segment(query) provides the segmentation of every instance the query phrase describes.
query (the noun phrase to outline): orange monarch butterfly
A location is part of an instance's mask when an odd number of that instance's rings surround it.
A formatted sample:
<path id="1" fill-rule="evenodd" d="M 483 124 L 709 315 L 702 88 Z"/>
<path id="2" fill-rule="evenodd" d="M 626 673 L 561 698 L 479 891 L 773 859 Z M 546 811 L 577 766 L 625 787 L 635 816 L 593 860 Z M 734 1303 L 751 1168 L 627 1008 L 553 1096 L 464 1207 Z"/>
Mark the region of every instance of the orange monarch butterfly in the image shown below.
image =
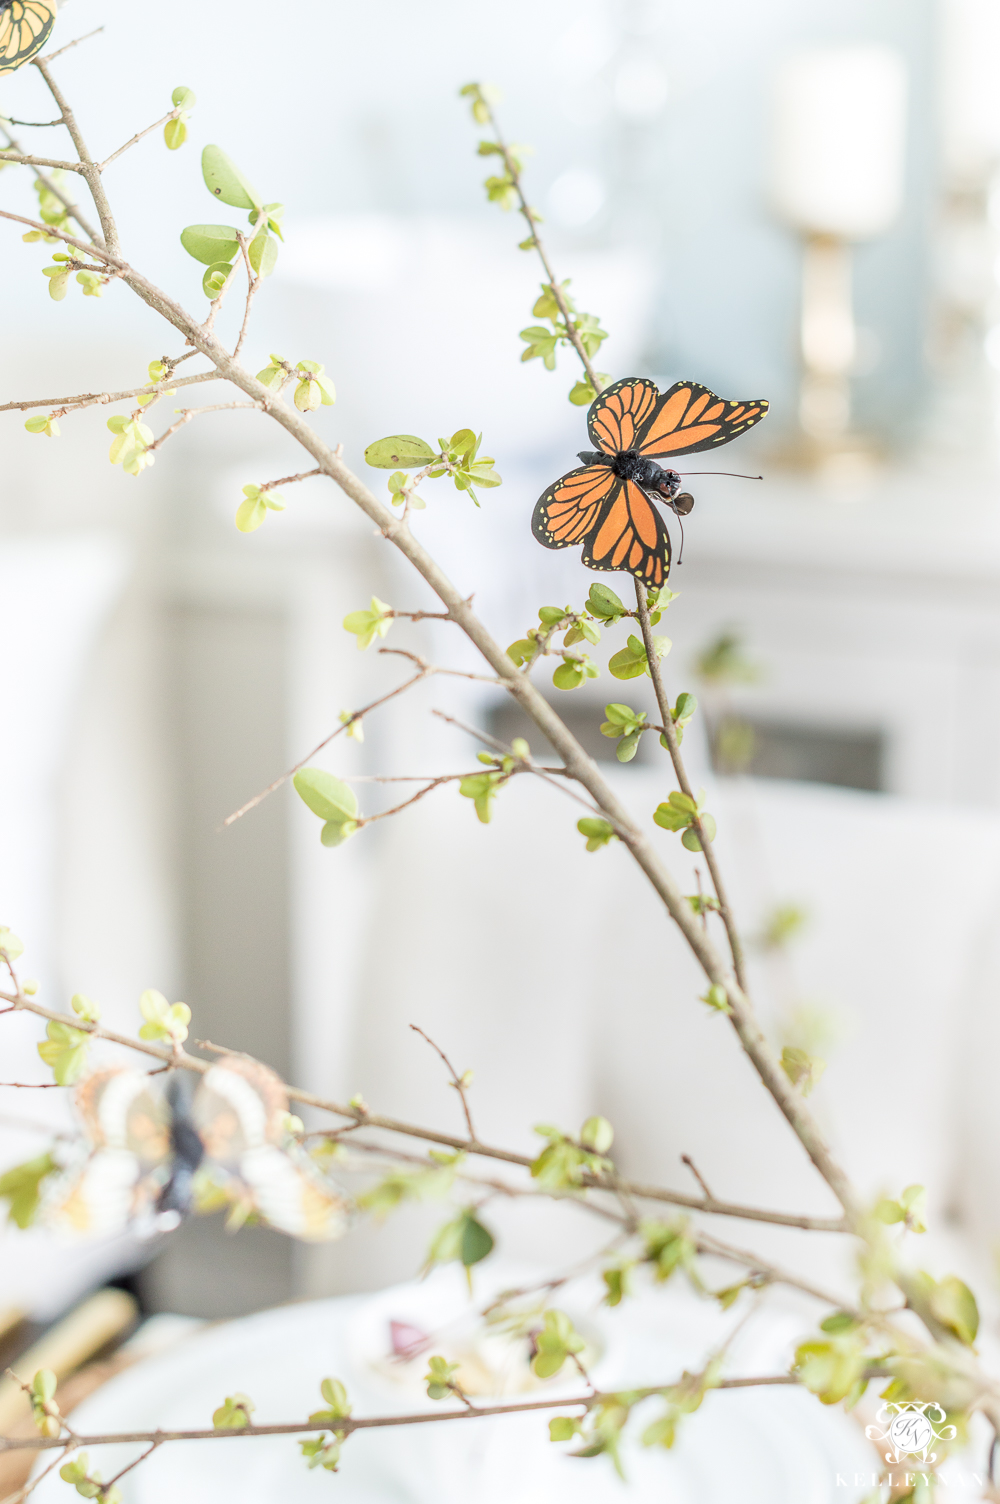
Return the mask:
<path id="1" fill-rule="evenodd" d="M 768 401 L 727 402 L 696 382 L 677 382 L 662 394 L 650 380 L 627 378 L 613 383 L 597 397 L 588 412 L 588 433 L 598 452 L 579 452 L 583 466 L 564 475 L 540 497 L 533 512 L 532 531 L 538 542 L 552 549 L 583 543 L 582 563 L 597 571 L 626 571 L 655 589 L 665 582 L 670 569 L 671 547 L 665 523 L 649 497 L 652 492 L 680 517 L 690 512 L 695 502 L 689 493 L 679 493 L 681 478 L 677 471 L 660 466 L 652 457 L 702 452 L 727 443 L 758 422 L 767 413 Z"/>
<path id="2" fill-rule="evenodd" d="M 56 17 L 55 0 L 0 0 L 0 76 L 12 72 L 33 58 L 41 49 L 51 33 Z"/>

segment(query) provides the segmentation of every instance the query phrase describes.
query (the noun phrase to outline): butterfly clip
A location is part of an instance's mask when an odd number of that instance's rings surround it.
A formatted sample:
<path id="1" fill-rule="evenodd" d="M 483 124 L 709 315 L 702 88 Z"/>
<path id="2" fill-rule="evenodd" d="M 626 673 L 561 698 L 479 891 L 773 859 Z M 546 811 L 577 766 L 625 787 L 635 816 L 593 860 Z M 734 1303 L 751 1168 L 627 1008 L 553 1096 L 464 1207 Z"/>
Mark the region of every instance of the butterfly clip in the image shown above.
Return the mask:
<path id="1" fill-rule="evenodd" d="M 119 1067 L 93 1072 L 78 1085 L 74 1100 L 87 1140 L 82 1153 L 50 1184 L 41 1209 L 42 1220 L 54 1228 L 77 1236 L 110 1237 L 131 1229 L 145 1235 L 175 1227 L 191 1210 L 213 1210 L 230 1205 L 230 1225 L 238 1225 L 250 1215 L 276 1229 L 306 1241 L 325 1241 L 341 1236 L 349 1223 L 350 1203 L 326 1178 L 289 1130 L 287 1089 L 276 1074 L 261 1063 L 241 1056 L 227 1056 L 212 1065 L 191 1094 L 173 1072 L 164 1088 L 137 1070 Z"/>
<path id="2" fill-rule="evenodd" d="M 627 378 L 611 384 L 597 398 L 588 411 L 588 434 L 597 451 L 580 452 L 582 466 L 565 474 L 541 496 L 533 511 L 532 532 L 540 544 L 553 549 L 583 544 L 582 563 L 595 571 L 627 571 L 654 589 L 664 584 L 670 571 L 671 545 L 665 522 L 651 499 L 655 497 L 680 517 L 690 513 L 695 499 L 681 490 L 681 474 L 658 463 L 659 459 L 711 450 L 733 440 L 765 417 L 768 401 L 725 401 L 697 382 L 678 382 L 662 393 L 649 379 Z"/>

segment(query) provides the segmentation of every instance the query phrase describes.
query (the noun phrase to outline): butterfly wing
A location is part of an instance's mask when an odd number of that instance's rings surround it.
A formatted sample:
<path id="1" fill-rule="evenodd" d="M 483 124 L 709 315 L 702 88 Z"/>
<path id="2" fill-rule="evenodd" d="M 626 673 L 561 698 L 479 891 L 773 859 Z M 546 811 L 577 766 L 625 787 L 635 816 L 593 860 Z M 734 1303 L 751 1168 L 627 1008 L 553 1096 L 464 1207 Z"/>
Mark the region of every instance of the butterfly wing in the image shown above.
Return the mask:
<path id="1" fill-rule="evenodd" d="M 144 1073 L 126 1069 L 112 1069 L 91 1073 L 77 1087 L 74 1102 L 88 1140 L 84 1153 L 53 1181 L 43 1200 L 41 1219 L 61 1232 L 90 1237 L 109 1237 L 122 1233 L 132 1220 L 154 1202 L 159 1185 L 170 1169 L 170 1111 L 162 1095 L 152 1090 Z"/>
<path id="2" fill-rule="evenodd" d="M 205 1076 L 192 1105 L 192 1118 L 210 1159 L 222 1170 L 237 1198 L 246 1201 L 263 1220 L 276 1229 L 307 1241 L 325 1241 L 339 1236 L 346 1230 L 349 1204 L 320 1173 L 308 1155 L 289 1135 L 285 1123 L 288 1111 L 287 1091 L 277 1075 L 259 1062 L 235 1056 L 220 1059 Z"/>
<path id="3" fill-rule="evenodd" d="M 671 554 L 669 535 L 659 511 L 634 481 L 622 481 L 594 527 L 586 535 L 581 559 L 586 567 L 601 571 L 626 571 L 653 588 L 663 586 L 669 573 Z"/>
<path id="4" fill-rule="evenodd" d="M 636 378 L 626 378 L 613 383 L 602 391 L 590 408 L 588 414 L 588 432 L 592 443 L 605 453 L 614 454 L 636 447 L 637 435 L 654 414 L 661 393 L 652 381 Z"/>
<path id="5" fill-rule="evenodd" d="M 56 17 L 55 4 L 48 0 L 11 0 L 0 12 L 0 76 L 12 72 L 30 60 L 41 50 L 51 33 Z"/>
<path id="6" fill-rule="evenodd" d="M 606 510 L 621 482 L 606 465 L 587 465 L 569 472 L 546 491 L 536 504 L 532 520 L 532 531 L 537 540 L 549 549 L 563 548 L 582 541 Z"/>
<path id="7" fill-rule="evenodd" d="M 582 563 L 598 571 L 627 571 L 655 588 L 667 581 L 671 554 L 668 532 L 658 511 L 636 483 L 620 479 L 605 465 L 590 465 L 567 473 L 538 500 L 531 526 L 535 537 L 548 548 L 560 548 L 583 543 Z"/>
<path id="8" fill-rule="evenodd" d="M 677 382 L 659 397 L 655 410 L 647 414 L 638 432 L 634 447 L 643 455 L 651 458 L 701 452 L 729 442 L 761 420 L 767 414 L 768 402 L 762 399 L 740 402 L 721 399 L 708 388 L 693 382 Z"/>

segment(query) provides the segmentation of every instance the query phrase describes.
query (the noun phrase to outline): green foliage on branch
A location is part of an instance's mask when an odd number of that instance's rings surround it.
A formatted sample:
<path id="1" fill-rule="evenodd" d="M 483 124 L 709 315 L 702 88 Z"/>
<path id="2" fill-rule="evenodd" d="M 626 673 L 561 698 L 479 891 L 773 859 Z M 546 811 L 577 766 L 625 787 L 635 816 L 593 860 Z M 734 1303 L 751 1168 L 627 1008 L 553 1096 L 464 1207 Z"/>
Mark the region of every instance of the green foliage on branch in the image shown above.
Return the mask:
<path id="1" fill-rule="evenodd" d="M 701 833 L 709 844 L 714 840 L 717 830 L 716 823 L 713 816 L 704 810 L 705 790 L 701 791 L 697 800 L 678 789 L 670 793 L 667 801 L 659 805 L 653 815 L 654 822 L 662 828 L 676 832 L 682 832 L 682 846 L 693 852 L 702 851 Z"/>
<path id="2" fill-rule="evenodd" d="M 59 1171 L 60 1166 L 51 1153 L 45 1153 L 12 1168 L 0 1175 L 0 1199 L 8 1202 L 8 1217 L 18 1228 L 25 1229 L 33 1223 L 40 1203 L 43 1182 L 50 1176 Z"/>
<path id="3" fill-rule="evenodd" d="M 327 771 L 313 768 L 301 768 L 294 775 L 293 786 L 307 807 L 324 821 L 320 837 L 323 845 L 329 847 L 339 846 L 358 830 L 358 801 L 352 789 Z"/>
<path id="4" fill-rule="evenodd" d="M 581 1129 L 579 1138 L 575 1140 L 554 1126 L 542 1124 L 537 1126 L 534 1131 L 549 1142 L 532 1163 L 531 1174 L 542 1189 L 553 1191 L 574 1191 L 582 1186 L 586 1175 L 601 1177 L 613 1170 L 613 1162 L 605 1156 L 613 1140 L 613 1129 L 606 1119 L 594 1117 L 587 1120 Z"/>
<path id="5" fill-rule="evenodd" d="M 256 1407 L 249 1397 L 241 1391 L 227 1397 L 222 1405 L 213 1412 L 212 1419 L 213 1427 L 218 1430 L 241 1430 L 251 1424 L 251 1416 Z"/>

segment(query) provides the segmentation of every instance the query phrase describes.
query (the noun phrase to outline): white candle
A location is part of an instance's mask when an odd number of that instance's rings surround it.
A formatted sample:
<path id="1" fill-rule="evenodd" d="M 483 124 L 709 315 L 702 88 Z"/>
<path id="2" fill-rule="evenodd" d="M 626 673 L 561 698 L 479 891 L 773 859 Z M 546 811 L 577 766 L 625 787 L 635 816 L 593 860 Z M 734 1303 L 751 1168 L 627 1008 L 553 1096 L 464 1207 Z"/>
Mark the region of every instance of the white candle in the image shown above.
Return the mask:
<path id="1" fill-rule="evenodd" d="M 899 54 L 878 44 L 814 49 L 792 55 L 779 72 L 775 97 L 772 196 L 779 213 L 801 230 L 849 239 L 864 239 L 884 232 L 896 216 L 902 203 L 906 112 L 906 71 Z"/>

